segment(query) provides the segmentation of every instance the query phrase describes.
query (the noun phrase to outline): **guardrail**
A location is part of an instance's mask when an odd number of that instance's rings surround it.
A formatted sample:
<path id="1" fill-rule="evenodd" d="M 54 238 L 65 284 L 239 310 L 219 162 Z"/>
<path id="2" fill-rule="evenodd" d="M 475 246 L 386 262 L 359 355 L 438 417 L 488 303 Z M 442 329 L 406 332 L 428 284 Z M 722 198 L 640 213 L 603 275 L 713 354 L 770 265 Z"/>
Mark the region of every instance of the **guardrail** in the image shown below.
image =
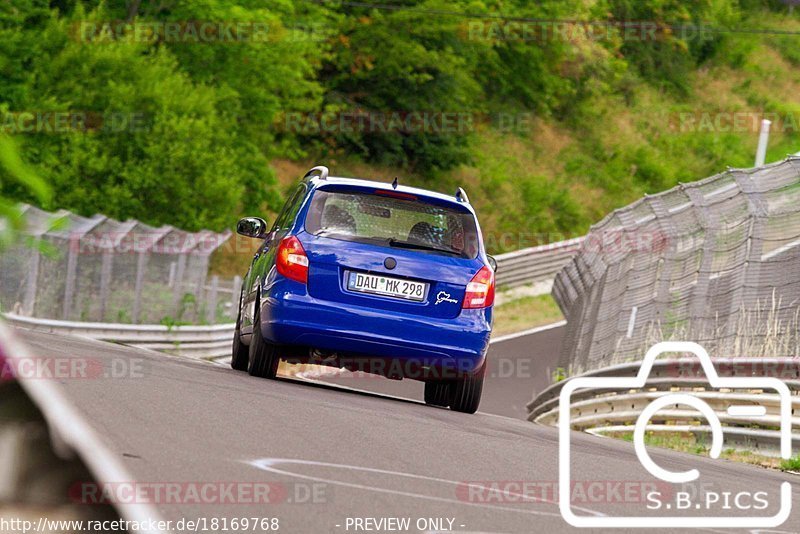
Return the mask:
<path id="1" fill-rule="evenodd" d="M 696 358 L 663 359 L 655 362 L 643 389 L 619 390 L 595 388 L 579 389 L 571 396 L 570 421 L 573 429 L 599 435 L 633 431 L 634 425 L 642 410 L 656 398 L 681 391 L 686 391 L 706 402 L 714 411 L 722 424 L 726 448 L 752 451 L 768 456 L 780 456 L 779 426 L 779 396 L 767 394 L 759 390 L 748 391 L 724 389 L 712 390 Z M 800 427 L 800 398 L 800 359 L 788 358 L 730 358 L 713 360 L 720 377 L 776 377 L 784 381 L 792 393 L 792 428 Z M 672 432 L 689 432 L 704 440 L 710 434 L 710 428 L 697 422 L 698 412 L 672 406 L 655 413 L 646 430 L 659 433 Z M 569 379 L 551 385 L 528 403 L 528 420 L 541 424 L 557 426 L 559 418 L 559 394 Z M 635 377 L 641 367 L 639 362 L 613 366 L 579 375 L 583 377 Z M 766 409 L 765 415 L 731 416 L 726 411 L 729 405 L 763 405 Z M 800 443 L 800 434 L 793 432 L 792 443 Z"/>
<path id="2" fill-rule="evenodd" d="M 229 355 L 235 323 L 199 326 L 197 325 L 187 326 L 141 325 L 106 323 L 76 322 L 27 317 L 14 314 L 5 314 L 4 318 L 8 324 L 36 331 L 72 335 L 117 343 L 199 359 L 210 359 Z"/>
<path id="3" fill-rule="evenodd" d="M 541 282 L 552 282 L 556 275 L 578 250 L 584 238 L 581 237 L 540 246 L 523 249 L 499 255 L 495 258 L 498 264 L 497 277 L 497 286 L 508 288 Z"/>
<path id="4" fill-rule="evenodd" d="M 77 455 L 97 482 L 134 480 L 118 454 L 111 451 L 80 410 L 76 408 L 63 392 L 56 380 L 46 380 L 35 377 L 28 377 L 23 373 L 5 373 L 3 381 L 8 385 L 9 380 L 15 380 L 37 408 L 46 422 L 48 437 L 56 457 L 69 460 Z M 137 523 L 140 527 L 136 532 L 158 534 L 168 532 L 157 527 L 165 523 L 158 508 L 145 500 L 134 499 L 130 502 L 116 502 L 112 504 L 122 519 Z M 5 369 L 22 369 L 22 361 L 34 361 L 36 357 L 14 334 L 4 322 L 0 320 L 0 364 Z M 15 454 L 13 442 L 8 439 L 9 423 L 13 423 L 13 418 L 6 418 L 4 426 L 4 458 L 12 469 L 4 469 L 0 476 L 0 482 L 6 492 L 15 490 L 15 484 L 22 484 L 23 489 L 31 476 L 24 476 L 13 482 L 16 468 L 23 468 Z M 68 480 L 74 480 L 76 473 L 73 466 L 63 468 L 48 462 L 42 464 L 40 459 L 48 457 L 40 449 L 35 451 L 33 464 L 23 466 L 27 469 L 45 469 L 58 480 L 69 476 Z M 108 518 L 88 512 L 79 512 L 75 517 L 85 519 Z M 68 507 L 54 504 L 50 507 L 57 517 Z M 26 502 L 25 490 L 21 496 L 11 492 L 10 497 Z M 26 423 L 25 432 L 31 432 L 30 423 Z M 37 509 L 42 503 L 37 503 L 31 510 Z"/>
<path id="5" fill-rule="evenodd" d="M 214 359 L 229 355 L 235 323 L 208 325 L 176 326 L 68 321 L 36 318 L 8 312 L 5 317 L 9 324 L 37 331 L 74 335 L 201 359 Z M 552 244 L 520 250 L 498 256 L 498 285 L 508 287 L 549 282 L 578 248 L 584 238 L 577 238 Z"/>

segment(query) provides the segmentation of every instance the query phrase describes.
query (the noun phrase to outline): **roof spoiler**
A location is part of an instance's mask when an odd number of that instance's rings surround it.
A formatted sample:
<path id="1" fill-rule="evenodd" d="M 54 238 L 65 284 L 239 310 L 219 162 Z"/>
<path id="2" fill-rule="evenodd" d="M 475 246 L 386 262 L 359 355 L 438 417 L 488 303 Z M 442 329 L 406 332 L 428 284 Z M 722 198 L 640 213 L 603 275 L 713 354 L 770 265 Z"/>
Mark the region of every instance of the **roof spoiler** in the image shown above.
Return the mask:
<path id="1" fill-rule="evenodd" d="M 467 195 L 467 194 L 463 188 L 459 187 L 454 195 L 456 199 L 460 202 L 466 203 L 469 204 L 469 199 Z"/>
<path id="2" fill-rule="evenodd" d="M 325 166 L 316 166 L 311 169 L 304 175 L 304 179 L 317 175 L 320 180 L 327 180 L 329 173 L 329 169 Z"/>

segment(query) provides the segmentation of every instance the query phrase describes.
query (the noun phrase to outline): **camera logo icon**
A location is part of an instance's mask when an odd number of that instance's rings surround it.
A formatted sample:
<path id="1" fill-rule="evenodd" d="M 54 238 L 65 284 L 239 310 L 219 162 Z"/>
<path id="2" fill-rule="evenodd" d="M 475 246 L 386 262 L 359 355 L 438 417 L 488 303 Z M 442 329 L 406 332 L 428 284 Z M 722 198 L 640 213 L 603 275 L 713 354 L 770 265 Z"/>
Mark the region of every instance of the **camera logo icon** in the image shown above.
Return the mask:
<path id="1" fill-rule="evenodd" d="M 578 389 L 628 390 L 644 388 L 657 356 L 666 353 L 691 353 L 698 358 L 711 388 L 722 389 L 775 390 L 779 396 L 780 443 L 781 457 L 788 460 L 791 456 L 791 395 L 787 386 L 780 379 L 769 377 L 720 377 L 705 349 L 695 342 L 664 342 L 654 345 L 646 354 L 636 377 L 578 377 L 568 380 L 561 389 L 559 403 L 559 506 L 562 517 L 572 526 L 590 528 L 633 528 L 652 527 L 655 523 L 661 528 L 772 528 L 782 525 L 791 514 L 791 483 L 783 482 L 780 487 L 780 509 L 775 515 L 764 517 L 719 516 L 715 517 L 688 516 L 637 516 L 633 517 L 579 516 L 574 513 L 571 503 L 570 407 L 572 394 Z M 646 407 L 639 416 L 634 427 L 633 439 L 636 455 L 641 464 L 651 475 L 664 482 L 677 484 L 695 481 L 701 476 L 697 468 L 682 472 L 668 471 L 653 461 L 646 449 L 645 434 L 648 422 L 659 410 L 671 405 L 681 404 L 694 408 L 706 419 L 711 430 L 712 440 L 710 456 L 715 459 L 721 455 L 723 444 L 723 428 L 717 413 L 701 398 L 688 392 L 661 395 Z M 728 406 L 728 415 L 764 414 L 763 407 L 756 405 Z"/>

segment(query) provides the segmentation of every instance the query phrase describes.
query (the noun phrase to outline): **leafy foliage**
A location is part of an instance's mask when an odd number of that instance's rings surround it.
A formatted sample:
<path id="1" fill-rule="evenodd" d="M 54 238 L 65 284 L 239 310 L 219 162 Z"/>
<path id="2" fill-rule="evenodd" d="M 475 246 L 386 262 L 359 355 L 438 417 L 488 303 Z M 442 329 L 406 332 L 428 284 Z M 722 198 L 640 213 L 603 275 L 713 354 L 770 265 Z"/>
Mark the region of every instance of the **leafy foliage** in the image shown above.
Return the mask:
<path id="1" fill-rule="evenodd" d="M 39 201 L 46 202 L 51 198 L 51 191 L 48 185 L 39 177 L 20 159 L 17 148 L 11 138 L 0 133 L 0 184 L 11 181 L 25 189 Z M 8 247 L 17 238 L 23 222 L 20 212 L 15 203 L 0 195 L 0 251 Z"/>
<path id="2" fill-rule="evenodd" d="M 697 78 L 710 69 L 726 69 L 722 75 L 733 80 L 740 71 L 748 78 L 726 89 L 739 105 L 785 113 L 797 112 L 797 104 L 759 86 L 758 78 L 794 80 L 784 66 L 800 63 L 796 36 L 734 35 L 722 31 L 757 23 L 794 29 L 797 23 L 780 0 L 595 0 L 591 2 L 504 0 L 398 0 L 388 3 L 273 0 L 158 2 L 143 0 L 8 0 L 0 5 L 0 131 L 12 135 L 31 167 L 53 189 L 50 197 L 36 193 L 29 185 L 1 174 L 0 193 L 10 199 L 34 202 L 48 209 L 67 208 L 89 216 L 97 211 L 119 219 L 134 217 L 152 224 L 172 224 L 188 229 L 228 227 L 239 213 L 273 211 L 282 193 L 269 163 L 277 159 L 326 161 L 342 169 L 364 163 L 422 185 L 446 191 L 464 183 L 477 189 L 484 229 L 498 233 L 577 234 L 605 212 L 645 192 L 654 192 L 729 165 L 747 165 L 750 140 L 731 132 L 670 134 L 658 114 L 713 105 Z M 410 113 L 467 115 L 468 128 L 420 129 L 343 128 L 341 116 L 406 116 Z M 57 119 L 39 119 L 45 127 L 28 131 L 22 118 L 26 114 L 60 114 L 83 119 L 77 126 L 48 129 Z M 234 26 L 225 43 L 221 31 L 211 43 L 185 32 L 203 22 Z M 533 127 L 505 129 L 503 124 L 530 115 Z M 294 127 L 297 116 L 306 127 L 331 118 L 334 128 Z M 779 137 L 780 150 L 792 146 L 798 135 Z M 775 68 L 752 58 L 777 56 Z M 261 39 L 251 30 L 266 27 Z M 643 30 L 655 26 L 657 39 Z"/>

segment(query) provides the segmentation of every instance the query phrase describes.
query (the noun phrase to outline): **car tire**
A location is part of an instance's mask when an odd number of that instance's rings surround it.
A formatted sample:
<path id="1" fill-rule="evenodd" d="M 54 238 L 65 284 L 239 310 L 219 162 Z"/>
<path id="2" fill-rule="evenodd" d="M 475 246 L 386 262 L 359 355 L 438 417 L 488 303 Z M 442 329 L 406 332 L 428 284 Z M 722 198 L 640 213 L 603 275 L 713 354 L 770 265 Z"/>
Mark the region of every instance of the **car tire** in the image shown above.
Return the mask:
<path id="1" fill-rule="evenodd" d="M 243 371 L 247 370 L 249 359 L 249 348 L 241 342 L 240 330 L 241 316 L 241 312 L 240 310 L 237 320 L 233 338 L 231 361 L 230 365 L 234 370 Z"/>
<path id="2" fill-rule="evenodd" d="M 263 338 L 260 319 L 260 307 L 257 303 L 253 326 L 253 331 L 249 348 L 247 372 L 252 376 L 271 379 L 276 377 L 280 359 L 277 352 L 277 348 L 275 344 Z"/>
<path id="3" fill-rule="evenodd" d="M 486 362 L 484 361 L 480 368 L 473 373 L 465 374 L 458 379 L 452 386 L 452 395 L 450 403 L 450 408 L 454 411 L 471 414 L 476 412 L 480 403 L 482 392 L 486 367 Z"/>
<path id="4" fill-rule="evenodd" d="M 432 406 L 448 407 L 450 403 L 450 399 L 452 391 L 452 383 L 443 381 L 429 381 L 425 383 L 424 398 L 426 404 Z"/>

